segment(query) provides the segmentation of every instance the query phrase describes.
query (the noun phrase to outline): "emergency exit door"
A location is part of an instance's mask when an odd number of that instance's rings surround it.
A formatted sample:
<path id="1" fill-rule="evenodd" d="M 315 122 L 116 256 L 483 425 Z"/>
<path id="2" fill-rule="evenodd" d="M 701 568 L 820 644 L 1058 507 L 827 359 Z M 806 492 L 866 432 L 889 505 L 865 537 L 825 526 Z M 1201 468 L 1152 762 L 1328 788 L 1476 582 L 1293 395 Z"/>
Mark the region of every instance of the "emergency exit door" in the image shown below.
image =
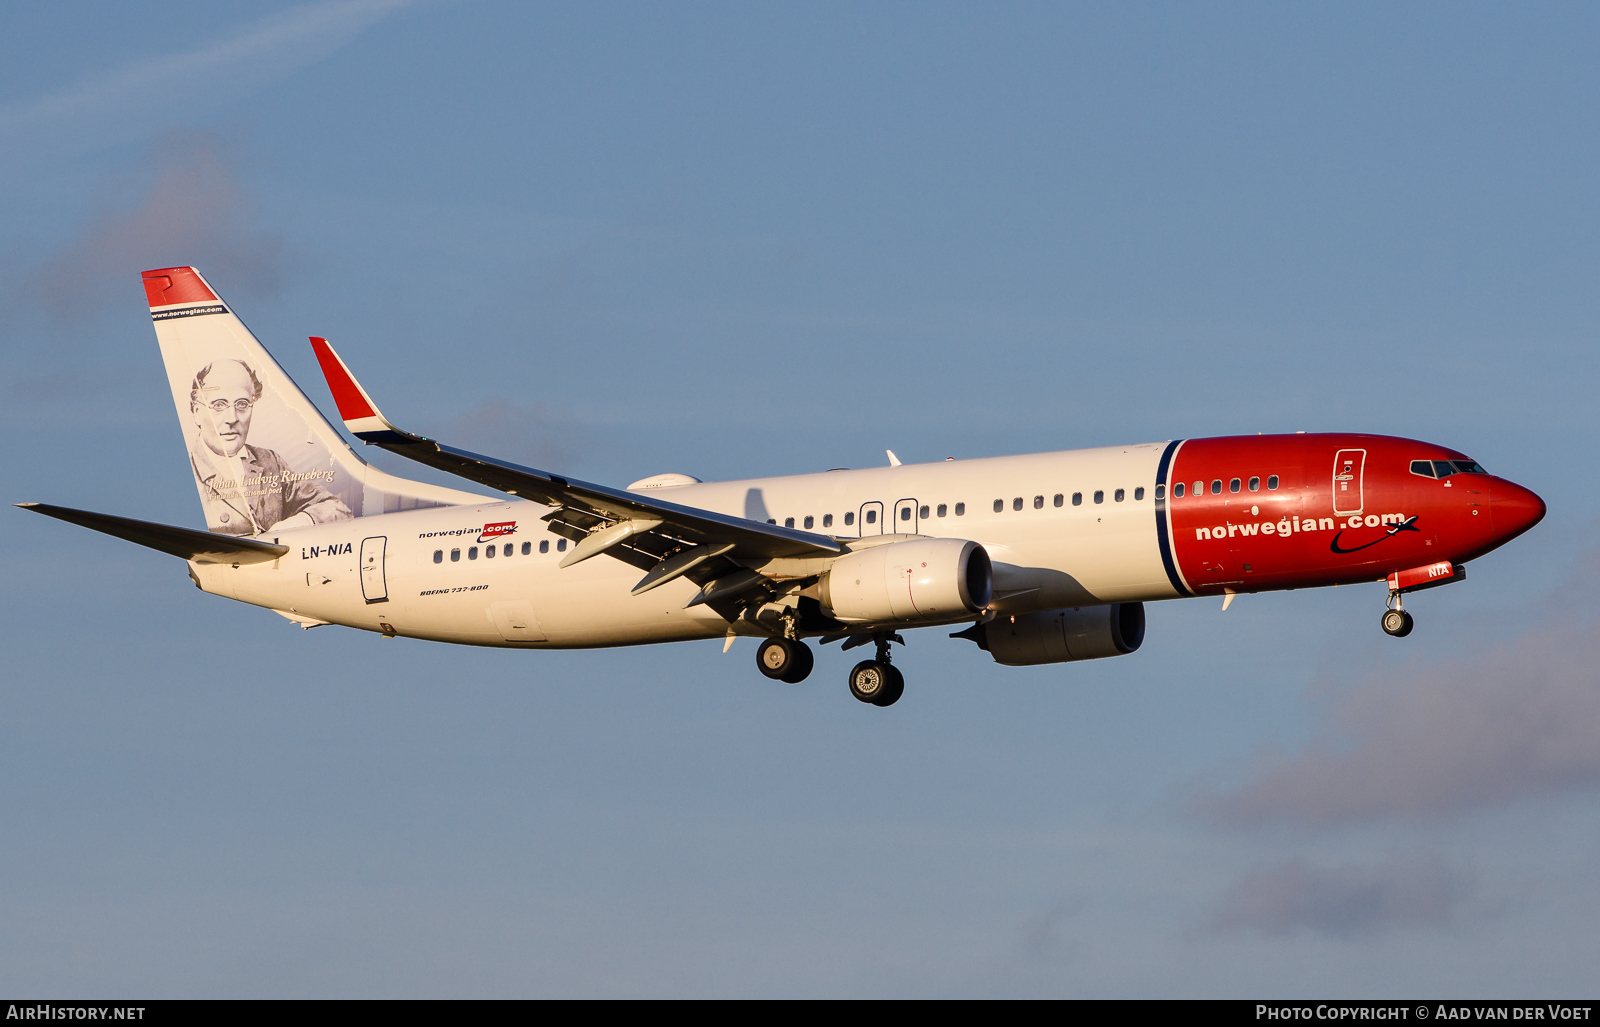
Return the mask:
<path id="1" fill-rule="evenodd" d="M 860 507 L 858 514 L 858 534 L 863 537 L 882 534 L 886 531 L 883 522 L 884 507 L 881 502 L 874 501 L 865 503 Z"/>
<path id="2" fill-rule="evenodd" d="M 1364 461 L 1366 453 L 1365 449 L 1346 449 L 1337 452 L 1333 473 L 1333 507 L 1336 515 L 1360 514 L 1364 509 L 1363 495 L 1363 485 Z"/>
<path id="3" fill-rule="evenodd" d="M 386 536 L 364 538 L 360 548 L 360 575 L 364 598 L 368 604 L 387 602 L 385 567 Z"/>

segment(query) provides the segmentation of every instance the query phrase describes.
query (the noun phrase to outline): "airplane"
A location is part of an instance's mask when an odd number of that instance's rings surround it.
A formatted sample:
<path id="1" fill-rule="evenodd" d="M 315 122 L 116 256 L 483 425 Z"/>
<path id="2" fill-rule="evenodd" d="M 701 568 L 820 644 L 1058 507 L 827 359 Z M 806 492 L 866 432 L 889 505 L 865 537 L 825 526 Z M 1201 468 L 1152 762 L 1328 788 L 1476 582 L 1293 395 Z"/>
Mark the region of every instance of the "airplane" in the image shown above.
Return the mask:
<path id="1" fill-rule="evenodd" d="M 1128 655 L 1144 642 L 1145 603 L 1198 596 L 1222 597 L 1224 610 L 1237 594 L 1371 582 L 1387 585 L 1382 630 L 1404 638 L 1415 624 L 1404 596 L 1465 579 L 1465 565 L 1535 526 L 1547 510 L 1533 491 L 1490 473 L 1464 454 L 1432 443 L 1370 434 L 1286 434 L 1189 439 L 1025 455 L 905 465 L 889 451 L 889 466 L 723 482 L 666 472 L 616 489 L 458 449 L 402 429 L 387 417 L 325 338 L 309 339 L 346 430 L 364 443 L 454 475 L 484 491 L 457 490 L 392 476 L 363 461 L 194 267 L 144 271 L 142 280 L 208 525 L 205 531 L 38 503 L 17 505 L 180 557 L 200 590 L 269 609 L 303 628 L 337 624 L 394 637 L 523 649 L 593 648 L 710 639 L 758 638 L 757 669 L 769 679 L 798 684 L 814 667 L 809 641 L 876 648 L 847 674 L 850 692 L 864 704 L 890 707 L 905 691 L 890 650 L 906 628 L 966 625 L 949 637 L 972 641 L 1002 666 L 1030 666 Z"/>

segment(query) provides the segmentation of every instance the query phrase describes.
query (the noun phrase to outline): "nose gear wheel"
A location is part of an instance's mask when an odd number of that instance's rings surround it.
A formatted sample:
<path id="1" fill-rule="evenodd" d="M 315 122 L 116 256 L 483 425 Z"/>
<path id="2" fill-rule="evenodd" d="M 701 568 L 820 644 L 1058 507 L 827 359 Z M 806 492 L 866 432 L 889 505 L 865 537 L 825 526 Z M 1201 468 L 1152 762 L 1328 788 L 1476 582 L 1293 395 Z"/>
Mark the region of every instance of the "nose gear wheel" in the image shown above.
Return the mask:
<path id="1" fill-rule="evenodd" d="M 1401 592 L 1393 591 L 1389 595 L 1388 608 L 1381 620 L 1382 630 L 1393 637 L 1405 637 L 1410 634 L 1414 626 L 1414 621 L 1410 613 L 1404 610 Z"/>
<path id="2" fill-rule="evenodd" d="M 1401 609 L 1390 609 L 1384 614 L 1381 621 L 1383 630 L 1388 634 L 1395 637 L 1404 637 L 1410 634 L 1414 626 L 1413 618 L 1408 612 Z"/>

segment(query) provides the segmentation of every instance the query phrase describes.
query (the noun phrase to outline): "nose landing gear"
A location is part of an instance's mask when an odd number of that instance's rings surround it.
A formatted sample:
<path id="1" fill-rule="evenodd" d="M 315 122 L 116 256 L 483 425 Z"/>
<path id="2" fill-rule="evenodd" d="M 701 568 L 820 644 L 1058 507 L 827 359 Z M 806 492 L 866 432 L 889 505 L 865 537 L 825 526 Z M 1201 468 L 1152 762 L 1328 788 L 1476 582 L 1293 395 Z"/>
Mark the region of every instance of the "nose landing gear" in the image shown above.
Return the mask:
<path id="1" fill-rule="evenodd" d="M 1403 609 L 1400 592 L 1391 590 L 1389 601 L 1389 607 L 1381 618 L 1382 629 L 1388 634 L 1395 637 L 1404 637 L 1410 634 L 1414 626 L 1414 621 L 1411 615 Z"/>

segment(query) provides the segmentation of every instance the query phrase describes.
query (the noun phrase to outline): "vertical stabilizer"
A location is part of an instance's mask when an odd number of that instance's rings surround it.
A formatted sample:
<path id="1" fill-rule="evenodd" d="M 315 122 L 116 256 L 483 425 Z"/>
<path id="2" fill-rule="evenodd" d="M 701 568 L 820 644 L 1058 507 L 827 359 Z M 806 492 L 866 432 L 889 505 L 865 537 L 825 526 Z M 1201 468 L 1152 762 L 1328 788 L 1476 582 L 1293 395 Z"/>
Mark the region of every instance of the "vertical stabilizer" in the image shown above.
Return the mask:
<path id="1" fill-rule="evenodd" d="M 410 509 L 482 502 L 480 496 L 391 476 L 362 462 L 195 268 L 179 267 L 145 271 L 142 279 L 209 530 L 230 535 L 254 535 L 274 530 Z"/>

